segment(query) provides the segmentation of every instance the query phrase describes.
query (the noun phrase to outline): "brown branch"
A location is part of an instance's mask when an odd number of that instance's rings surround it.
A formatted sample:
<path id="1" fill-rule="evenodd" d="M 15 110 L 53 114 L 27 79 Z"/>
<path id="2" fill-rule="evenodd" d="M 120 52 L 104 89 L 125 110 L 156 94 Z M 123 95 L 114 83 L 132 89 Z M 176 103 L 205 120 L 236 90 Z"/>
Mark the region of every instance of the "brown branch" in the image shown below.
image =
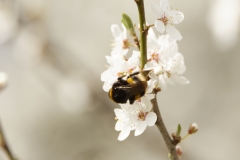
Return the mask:
<path id="1" fill-rule="evenodd" d="M 172 140 L 165 126 L 161 116 L 160 111 L 158 107 L 157 99 L 156 98 L 157 92 L 155 92 L 155 96 L 154 99 L 151 100 L 151 102 L 153 106 L 153 111 L 156 113 L 157 117 L 156 125 L 158 128 L 164 140 L 170 154 L 170 156 L 171 160 L 178 160 L 178 156 L 176 150 L 175 145 L 174 145 Z"/>

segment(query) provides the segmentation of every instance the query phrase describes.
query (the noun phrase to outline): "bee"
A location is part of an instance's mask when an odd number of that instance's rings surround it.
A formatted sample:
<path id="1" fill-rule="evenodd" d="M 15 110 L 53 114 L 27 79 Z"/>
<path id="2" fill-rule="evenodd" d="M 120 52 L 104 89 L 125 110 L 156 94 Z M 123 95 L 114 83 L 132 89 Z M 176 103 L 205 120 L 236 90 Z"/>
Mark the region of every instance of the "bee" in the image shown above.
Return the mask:
<path id="1" fill-rule="evenodd" d="M 129 103 L 133 105 L 134 101 L 142 97 L 145 93 L 147 86 L 147 77 L 143 74 L 147 72 L 139 71 L 141 72 L 136 72 L 132 74 L 128 75 L 130 76 L 125 75 L 118 78 L 117 82 L 114 83 L 108 94 L 110 99 L 117 103 L 126 103 L 129 99 Z M 148 70 L 147 73 L 149 72 Z"/>

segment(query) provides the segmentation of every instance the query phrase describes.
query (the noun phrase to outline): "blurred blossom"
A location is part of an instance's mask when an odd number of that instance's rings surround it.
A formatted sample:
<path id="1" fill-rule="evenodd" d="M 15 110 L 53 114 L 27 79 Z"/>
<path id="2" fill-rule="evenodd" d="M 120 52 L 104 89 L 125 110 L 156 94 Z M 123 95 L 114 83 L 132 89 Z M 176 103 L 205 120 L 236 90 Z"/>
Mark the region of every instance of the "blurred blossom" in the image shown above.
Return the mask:
<path id="1" fill-rule="evenodd" d="M 3 72 L 0 72 L 0 90 L 2 90 L 5 86 L 6 88 L 8 77 L 7 79 L 7 74 Z"/>
<path id="2" fill-rule="evenodd" d="M 176 147 L 176 151 L 179 157 L 180 156 L 183 154 L 183 150 L 182 150 L 181 146 L 177 145 Z"/>
<path id="3" fill-rule="evenodd" d="M 31 65 L 35 64 L 40 61 L 44 53 L 46 45 L 46 42 L 44 38 L 45 37 L 39 36 L 35 33 L 34 33 L 27 29 L 22 29 L 18 35 L 15 45 L 15 55 L 17 59 L 20 63 L 29 66 L 27 65 Z"/>
<path id="4" fill-rule="evenodd" d="M 36 17 L 40 16 L 42 14 L 44 7 L 44 1 L 42 0 L 19 0 L 19 5 L 20 13 L 23 14 L 23 18 L 27 20 L 29 20 Z"/>
<path id="5" fill-rule="evenodd" d="M 226 50 L 232 47 L 237 43 L 237 39 L 239 35 L 240 23 L 240 1 L 238 0 L 227 0 L 229 1 L 223 0 L 215 0 L 212 4 L 209 14 L 208 19 L 207 18 L 209 27 L 211 30 L 218 47 L 217 48 Z"/>
<path id="6" fill-rule="evenodd" d="M 11 9 L 9 9 L 0 2 L 0 25 L 1 23 L 0 28 L 0 44 L 2 44 L 9 40 L 15 33 L 17 28 L 17 21 L 13 14 L 14 13 L 9 10 Z"/>
<path id="7" fill-rule="evenodd" d="M 74 113 L 80 113 L 84 111 L 87 106 L 90 99 L 89 97 L 90 95 L 89 89 L 84 82 L 78 81 L 71 79 L 66 79 L 61 82 L 60 83 L 58 90 L 58 100 L 62 107 L 67 111 Z"/>

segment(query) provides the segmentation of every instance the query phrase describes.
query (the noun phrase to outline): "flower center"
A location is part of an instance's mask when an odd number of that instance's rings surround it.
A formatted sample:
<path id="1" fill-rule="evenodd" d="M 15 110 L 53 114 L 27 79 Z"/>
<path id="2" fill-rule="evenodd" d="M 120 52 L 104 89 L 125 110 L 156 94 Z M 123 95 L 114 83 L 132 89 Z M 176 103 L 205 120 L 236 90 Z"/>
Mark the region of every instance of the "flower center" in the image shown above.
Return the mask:
<path id="1" fill-rule="evenodd" d="M 122 48 L 124 49 L 128 49 L 129 48 L 129 44 L 128 39 L 124 39 L 123 41 Z"/>
<path id="2" fill-rule="evenodd" d="M 147 112 L 140 111 L 138 114 L 138 116 L 139 120 L 144 121 L 146 117 L 147 113 Z"/>
<path id="3" fill-rule="evenodd" d="M 151 59 L 156 61 L 158 64 L 159 58 L 159 54 L 155 53 L 151 54 Z"/>
<path id="4" fill-rule="evenodd" d="M 135 68 L 134 66 L 133 68 L 129 68 L 127 71 L 128 74 L 132 74 L 132 72 Z"/>
<path id="5" fill-rule="evenodd" d="M 167 24 L 169 20 L 165 15 L 163 17 L 158 20 L 160 20 L 165 24 L 163 25 L 167 25 Z"/>

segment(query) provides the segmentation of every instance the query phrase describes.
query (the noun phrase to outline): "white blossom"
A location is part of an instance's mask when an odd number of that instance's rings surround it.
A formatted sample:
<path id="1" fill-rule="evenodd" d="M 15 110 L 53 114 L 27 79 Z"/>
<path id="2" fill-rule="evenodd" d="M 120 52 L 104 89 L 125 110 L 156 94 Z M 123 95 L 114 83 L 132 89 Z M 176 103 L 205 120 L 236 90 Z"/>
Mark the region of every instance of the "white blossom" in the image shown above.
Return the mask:
<path id="1" fill-rule="evenodd" d="M 130 105 L 129 102 L 125 104 L 120 104 L 120 105 L 122 109 L 114 109 L 115 113 L 118 120 L 116 124 L 115 128 L 117 131 L 121 131 L 118 138 L 119 141 L 126 139 L 130 133 L 131 130 L 135 130 L 135 131 L 134 135 L 137 136 L 143 133 L 147 126 L 152 126 L 156 123 L 157 118 L 156 114 L 152 111 L 152 106 L 149 99 L 146 97 L 142 97 L 141 99 L 134 102 L 134 104 Z"/>
<path id="2" fill-rule="evenodd" d="M 168 0 L 160 0 L 160 6 L 154 3 L 152 3 L 152 8 L 153 12 L 157 15 L 158 19 L 155 22 L 155 26 L 160 33 L 162 33 L 166 30 L 167 33 L 173 38 L 177 40 L 181 40 L 182 38 L 181 34 L 180 33 L 173 25 L 174 24 L 179 24 L 184 18 L 184 17 L 183 13 L 177 10 L 171 8 L 169 4 Z"/>
<path id="3" fill-rule="evenodd" d="M 113 35 L 114 39 L 114 41 L 112 45 L 113 47 L 113 51 L 112 49 L 111 55 L 121 55 L 125 56 L 128 53 L 129 49 L 129 45 L 130 45 L 129 41 L 127 37 L 127 31 L 124 25 L 122 23 L 123 32 L 118 25 L 114 24 L 111 27 L 111 31 Z"/>
<path id="4" fill-rule="evenodd" d="M 175 83 L 182 84 L 187 84 L 190 82 L 184 77 L 180 75 L 184 73 L 186 69 L 186 68 L 182 54 L 178 52 L 178 47 L 176 41 L 168 35 L 163 35 L 157 38 L 156 37 L 152 30 L 151 32 L 153 32 L 149 35 L 151 40 L 148 49 L 147 57 L 148 55 L 148 61 L 145 67 L 147 69 L 151 69 L 154 71 L 149 74 L 150 80 L 156 80 L 155 86 L 162 88 L 160 89 L 165 89 L 167 88 L 167 84 L 174 85 Z"/>

